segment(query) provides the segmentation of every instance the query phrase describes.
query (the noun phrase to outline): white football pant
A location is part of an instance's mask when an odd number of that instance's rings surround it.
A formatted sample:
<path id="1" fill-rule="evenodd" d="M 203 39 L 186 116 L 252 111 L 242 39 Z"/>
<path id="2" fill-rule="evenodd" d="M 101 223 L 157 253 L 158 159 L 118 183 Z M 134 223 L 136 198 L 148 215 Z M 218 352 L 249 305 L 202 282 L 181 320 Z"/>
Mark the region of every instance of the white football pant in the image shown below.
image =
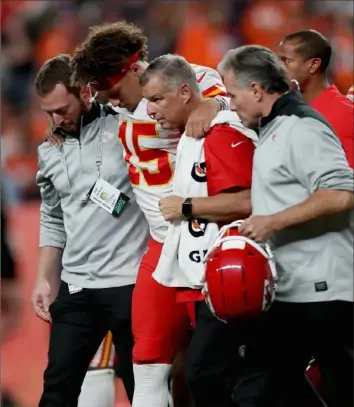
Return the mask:
<path id="1" fill-rule="evenodd" d="M 88 371 L 86 375 L 81 389 L 81 393 L 79 397 L 78 407 L 114 407 L 115 398 L 115 394 L 114 371 L 111 369 L 103 369 L 101 370 L 96 370 Z"/>

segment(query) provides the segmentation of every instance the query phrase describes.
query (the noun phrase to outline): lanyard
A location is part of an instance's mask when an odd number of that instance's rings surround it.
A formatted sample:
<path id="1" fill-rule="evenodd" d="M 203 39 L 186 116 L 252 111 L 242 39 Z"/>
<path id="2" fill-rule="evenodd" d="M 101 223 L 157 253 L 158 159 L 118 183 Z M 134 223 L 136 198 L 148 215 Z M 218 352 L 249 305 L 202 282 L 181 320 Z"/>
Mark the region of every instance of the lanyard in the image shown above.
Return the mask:
<path id="1" fill-rule="evenodd" d="M 100 172 L 103 161 L 103 134 L 105 129 L 106 119 L 105 117 L 101 117 L 99 123 L 99 132 L 98 148 L 95 161 L 97 172 L 97 178 L 100 178 L 101 170 Z M 80 130 L 80 134 L 81 134 L 83 125 L 83 116 L 81 116 Z M 83 168 L 82 158 L 82 154 L 80 157 L 81 164 L 82 170 L 84 167 Z"/>
<path id="2" fill-rule="evenodd" d="M 103 134 L 105 129 L 106 121 L 106 117 L 101 117 L 99 123 L 98 148 L 95 161 L 97 172 L 97 178 L 100 178 L 101 172 L 101 168 L 103 161 Z M 61 145 L 61 157 L 67 179 L 68 184 L 72 194 L 72 190 L 68 170 L 66 161 L 65 156 L 64 147 L 65 146 Z M 85 173 L 82 160 L 82 155 L 80 150 L 80 158 L 81 170 Z M 80 127 L 80 136 L 82 132 L 83 122 L 83 116 L 81 116 Z M 87 194 L 84 200 L 87 201 Z M 88 196 L 89 198 L 89 193 Z"/>
<path id="3" fill-rule="evenodd" d="M 96 162 L 95 160 L 97 171 L 97 178 L 100 178 L 100 172 L 103 160 L 103 134 L 105 129 L 106 119 L 104 116 L 100 121 L 99 128 L 99 147 L 98 152 L 96 156 Z"/>

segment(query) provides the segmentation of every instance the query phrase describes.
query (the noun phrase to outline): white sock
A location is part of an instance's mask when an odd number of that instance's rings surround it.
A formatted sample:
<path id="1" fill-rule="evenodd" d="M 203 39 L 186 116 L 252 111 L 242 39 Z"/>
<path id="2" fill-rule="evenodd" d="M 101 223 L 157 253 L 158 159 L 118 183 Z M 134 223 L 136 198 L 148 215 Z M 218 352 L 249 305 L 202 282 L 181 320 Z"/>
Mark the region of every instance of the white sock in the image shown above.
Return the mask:
<path id="1" fill-rule="evenodd" d="M 88 371 L 85 377 L 81 390 L 78 403 L 78 407 L 113 407 L 114 405 L 115 392 L 114 375 L 114 371 L 111 369 L 103 369 L 101 370 L 96 370 Z"/>
<path id="2" fill-rule="evenodd" d="M 170 383 L 168 383 L 168 407 L 174 407 L 173 400 L 172 388 L 173 384 L 172 381 L 174 381 L 170 379 Z"/>
<path id="3" fill-rule="evenodd" d="M 132 407 L 168 407 L 168 379 L 172 366 L 168 364 L 133 364 L 135 385 Z"/>

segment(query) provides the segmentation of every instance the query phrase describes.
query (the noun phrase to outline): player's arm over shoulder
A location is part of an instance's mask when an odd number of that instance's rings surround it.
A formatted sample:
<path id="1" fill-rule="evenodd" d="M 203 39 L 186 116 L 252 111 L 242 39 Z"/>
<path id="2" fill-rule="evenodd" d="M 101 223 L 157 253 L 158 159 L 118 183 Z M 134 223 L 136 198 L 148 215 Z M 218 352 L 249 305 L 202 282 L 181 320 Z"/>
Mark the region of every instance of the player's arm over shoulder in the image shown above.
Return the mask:
<path id="1" fill-rule="evenodd" d="M 227 97 L 227 93 L 221 77 L 219 73 L 215 70 L 209 67 L 202 66 L 198 65 L 191 64 L 196 74 L 197 79 L 200 90 L 204 98 L 209 98 L 218 96 Z"/>

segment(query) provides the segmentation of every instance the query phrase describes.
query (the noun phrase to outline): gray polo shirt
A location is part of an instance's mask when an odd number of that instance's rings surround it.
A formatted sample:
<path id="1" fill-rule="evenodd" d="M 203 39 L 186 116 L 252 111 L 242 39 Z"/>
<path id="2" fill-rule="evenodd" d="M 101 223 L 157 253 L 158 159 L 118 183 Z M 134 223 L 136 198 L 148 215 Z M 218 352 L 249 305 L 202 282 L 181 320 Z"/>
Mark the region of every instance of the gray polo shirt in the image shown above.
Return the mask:
<path id="1" fill-rule="evenodd" d="M 104 288 L 134 284 L 136 280 L 139 264 L 147 243 L 148 233 L 148 226 L 143 214 L 137 204 L 130 182 L 121 144 L 117 141 L 118 123 L 112 110 L 95 103 L 91 111 L 83 116 L 83 122 L 79 138 L 68 136 L 62 146 L 54 146 L 45 141 L 38 147 L 39 163 L 39 171 L 37 175 L 37 183 L 41 192 L 42 201 L 40 215 L 40 247 L 49 246 L 63 249 L 63 263 L 62 278 L 65 282 L 84 288 Z M 96 161 L 102 156 L 101 177 L 128 196 L 130 200 L 119 216 L 115 217 L 91 201 L 86 199 L 86 195 L 97 179 Z"/>
<path id="2" fill-rule="evenodd" d="M 328 189 L 354 191 L 353 171 L 348 165 L 343 148 L 334 132 L 324 118 L 303 101 L 298 92 L 289 92 L 276 101 L 269 116 L 261 121 L 259 140 L 254 157 L 252 189 L 252 206 L 254 215 L 270 215 L 301 203 L 311 196 L 317 190 Z M 280 301 L 295 302 L 311 302 L 337 300 L 353 301 L 353 283 L 354 263 L 353 242 L 354 219 L 352 210 L 288 228 L 279 232 L 269 242 L 274 252 L 279 278 L 276 299 Z"/>

